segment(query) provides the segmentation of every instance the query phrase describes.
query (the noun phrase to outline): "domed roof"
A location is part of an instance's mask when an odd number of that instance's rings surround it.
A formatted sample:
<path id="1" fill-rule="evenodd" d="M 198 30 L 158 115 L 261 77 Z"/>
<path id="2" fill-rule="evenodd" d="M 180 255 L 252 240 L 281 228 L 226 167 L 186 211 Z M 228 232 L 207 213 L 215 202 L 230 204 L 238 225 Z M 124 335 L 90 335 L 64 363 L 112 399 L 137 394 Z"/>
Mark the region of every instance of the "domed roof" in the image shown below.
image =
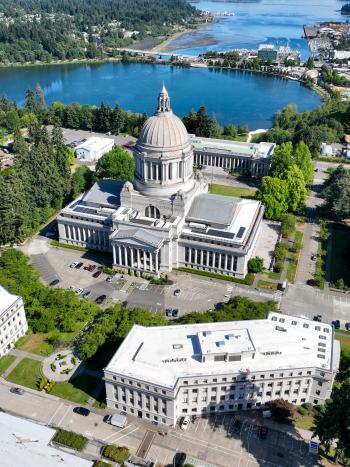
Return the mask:
<path id="1" fill-rule="evenodd" d="M 157 112 L 154 115 L 147 119 L 142 128 L 137 141 L 136 146 L 144 149 L 177 150 L 188 147 L 190 143 L 188 134 L 186 128 L 181 119 L 174 115 L 170 107 L 170 98 L 163 84 L 163 89 L 159 95 Z"/>

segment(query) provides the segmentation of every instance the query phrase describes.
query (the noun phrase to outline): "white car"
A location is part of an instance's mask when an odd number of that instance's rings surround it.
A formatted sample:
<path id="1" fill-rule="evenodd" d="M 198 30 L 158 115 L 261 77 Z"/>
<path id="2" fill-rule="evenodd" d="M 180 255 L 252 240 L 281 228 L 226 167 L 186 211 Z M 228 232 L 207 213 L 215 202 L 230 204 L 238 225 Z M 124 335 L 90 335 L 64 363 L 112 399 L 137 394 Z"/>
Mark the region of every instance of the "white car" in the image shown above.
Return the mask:
<path id="1" fill-rule="evenodd" d="M 190 423 L 190 418 L 188 415 L 184 417 L 181 422 L 180 426 L 181 430 L 182 430 L 186 431 Z"/>
<path id="2" fill-rule="evenodd" d="M 78 264 L 78 262 L 74 262 L 70 264 L 70 268 L 75 268 Z"/>
<path id="3" fill-rule="evenodd" d="M 76 295 L 81 295 L 84 291 L 84 289 L 82 288 L 77 288 L 75 292 L 78 294 Z"/>

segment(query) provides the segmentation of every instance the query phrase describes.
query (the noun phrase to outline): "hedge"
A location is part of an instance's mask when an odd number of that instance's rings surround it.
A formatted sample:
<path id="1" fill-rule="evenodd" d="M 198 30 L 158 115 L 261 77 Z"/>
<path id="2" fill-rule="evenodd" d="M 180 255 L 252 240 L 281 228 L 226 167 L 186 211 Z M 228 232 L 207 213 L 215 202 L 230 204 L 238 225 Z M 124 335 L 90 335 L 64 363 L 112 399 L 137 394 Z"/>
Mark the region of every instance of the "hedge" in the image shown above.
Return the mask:
<path id="1" fill-rule="evenodd" d="M 84 247 L 73 245 L 62 243 L 56 240 L 52 240 L 51 243 L 52 246 L 60 247 L 63 248 L 76 250 L 80 251 L 85 252 L 89 251 L 89 249 Z"/>
<path id="2" fill-rule="evenodd" d="M 127 460 L 130 455 L 130 450 L 126 447 L 120 446 L 120 447 L 114 444 L 113 444 L 106 446 L 103 451 L 103 456 L 116 462 L 120 464 L 121 464 Z"/>
<path id="3" fill-rule="evenodd" d="M 252 273 L 248 273 L 245 277 L 244 279 L 241 279 L 230 276 L 227 276 L 215 273 L 208 272 L 190 268 L 180 267 L 177 271 L 195 274 L 199 275 L 213 278 L 227 281 L 232 282 L 248 285 L 252 285 L 254 281 L 254 276 Z"/>
<path id="4" fill-rule="evenodd" d="M 112 464 L 108 463 L 105 462 L 100 460 L 96 460 L 94 463 L 94 467 L 112 467 Z"/>
<path id="5" fill-rule="evenodd" d="M 85 447 L 88 441 L 87 438 L 82 435 L 78 434 L 74 432 L 64 430 L 59 428 L 53 438 L 53 442 L 72 448 L 78 451 L 82 451 Z"/>

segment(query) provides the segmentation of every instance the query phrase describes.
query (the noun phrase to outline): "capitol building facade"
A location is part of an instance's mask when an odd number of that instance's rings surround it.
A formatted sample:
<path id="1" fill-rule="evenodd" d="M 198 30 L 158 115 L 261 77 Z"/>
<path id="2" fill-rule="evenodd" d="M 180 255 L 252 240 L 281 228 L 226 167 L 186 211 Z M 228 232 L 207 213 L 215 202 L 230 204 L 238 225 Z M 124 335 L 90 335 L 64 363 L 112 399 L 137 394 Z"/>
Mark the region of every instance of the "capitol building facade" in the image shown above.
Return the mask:
<path id="1" fill-rule="evenodd" d="M 133 183 L 107 179 L 99 181 L 87 192 L 63 209 L 58 219 L 59 235 L 60 242 L 108 252 L 113 256 L 113 266 L 157 276 L 162 272 L 170 272 L 173 268 L 184 267 L 242 278 L 247 274 L 247 264 L 254 251 L 261 226 L 264 210 L 261 202 L 218 195 L 208 194 L 208 183 L 199 172 L 194 172 L 194 152 L 191 140 L 183 123 L 171 110 L 169 95 L 164 86 L 158 98 L 158 106 L 154 115 L 147 119 L 133 149 L 135 164 L 135 178 Z"/>

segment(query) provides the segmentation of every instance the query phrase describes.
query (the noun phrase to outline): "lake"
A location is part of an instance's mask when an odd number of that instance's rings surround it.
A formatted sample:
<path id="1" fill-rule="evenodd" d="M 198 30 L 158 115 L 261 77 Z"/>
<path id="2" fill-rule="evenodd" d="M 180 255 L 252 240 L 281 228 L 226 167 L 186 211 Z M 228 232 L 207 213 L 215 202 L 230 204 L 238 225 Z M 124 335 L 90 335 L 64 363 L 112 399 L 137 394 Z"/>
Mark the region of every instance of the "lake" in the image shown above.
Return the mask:
<path id="1" fill-rule="evenodd" d="M 210 113 L 214 113 L 222 125 L 229 123 L 248 124 L 251 129 L 270 127 L 274 113 L 290 103 L 295 103 L 300 111 L 313 109 L 320 104 L 319 96 L 302 86 L 298 82 L 253 73 L 222 70 L 212 70 L 205 68 L 180 68 L 162 65 L 105 63 L 98 65 L 57 65 L 5 68 L 0 68 L 0 94 L 5 94 L 23 106 L 25 91 L 29 88 L 34 89 L 38 82 L 44 91 L 48 105 L 56 100 L 65 103 L 78 102 L 82 104 L 99 105 L 102 101 L 111 105 L 118 103 L 123 109 L 151 114 L 155 111 L 157 99 L 163 80 L 168 88 L 174 112 L 180 116 L 187 114 L 192 109 L 197 110 L 200 105 L 205 105 Z"/>
<path id="2" fill-rule="evenodd" d="M 288 45 L 292 48 L 300 51 L 303 59 L 307 58 L 309 54 L 307 42 L 303 37 L 303 25 L 332 20 L 344 20 L 339 11 L 344 2 L 337 0 L 251 0 L 244 1 L 238 0 L 236 1 L 217 2 L 209 1 L 199 1 L 192 4 L 203 11 L 220 12 L 226 11 L 233 12 L 234 16 L 224 18 L 195 32 L 186 34 L 170 43 L 170 49 L 175 50 L 180 53 L 197 55 L 209 50 L 223 51 L 238 48 L 257 49 L 260 43 L 270 43 L 278 45 Z"/>

